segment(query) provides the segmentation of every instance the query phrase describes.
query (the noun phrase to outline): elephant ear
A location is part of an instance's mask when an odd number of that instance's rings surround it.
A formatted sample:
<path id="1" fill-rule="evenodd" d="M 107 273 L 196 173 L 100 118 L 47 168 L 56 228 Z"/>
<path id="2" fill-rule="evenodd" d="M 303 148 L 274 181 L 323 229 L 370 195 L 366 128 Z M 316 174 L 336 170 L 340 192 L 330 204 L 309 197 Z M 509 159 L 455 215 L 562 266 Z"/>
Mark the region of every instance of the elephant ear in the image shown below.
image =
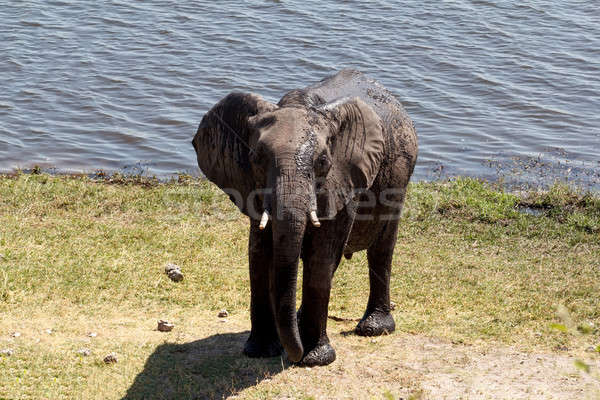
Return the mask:
<path id="1" fill-rule="evenodd" d="M 251 130 L 248 122 L 248 118 L 261 113 L 275 110 L 277 106 L 264 100 L 259 95 L 235 92 L 226 96 L 204 115 L 193 141 L 197 155 L 198 165 L 206 177 L 222 189 L 243 213 L 249 216 L 249 196 L 255 188 L 255 184 L 250 163 L 250 154 Z"/>
<path id="2" fill-rule="evenodd" d="M 322 110 L 328 115 L 332 128 L 327 140 L 332 158 L 332 165 L 318 199 L 319 217 L 331 218 L 349 202 L 355 195 L 357 191 L 370 188 L 379 171 L 383 157 L 384 147 L 383 125 L 381 120 L 373 108 L 357 97 L 342 99 L 322 106 Z"/>

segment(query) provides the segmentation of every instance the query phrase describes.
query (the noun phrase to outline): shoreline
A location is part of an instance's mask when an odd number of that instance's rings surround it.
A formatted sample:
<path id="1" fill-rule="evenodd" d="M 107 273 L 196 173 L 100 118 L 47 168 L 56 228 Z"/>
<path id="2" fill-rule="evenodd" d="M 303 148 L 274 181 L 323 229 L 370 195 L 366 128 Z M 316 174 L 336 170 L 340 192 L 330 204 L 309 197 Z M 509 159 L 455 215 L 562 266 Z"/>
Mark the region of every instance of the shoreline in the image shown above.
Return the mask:
<path id="1" fill-rule="evenodd" d="M 97 169 L 93 172 L 83 172 L 63 171 L 52 168 L 42 168 L 35 166 L 30 169 L 18 169 L 8 172 L 0 172 L 0 179 L 6 178 L 13 179 L 23 175 L 46 175 L 59 178 L 80 179 L 88 179 L 92 181 L 110 184 L 135 184 L 145 186 L 152 186 L 164 184 L 188 184 L 209 181 L 202 175 L 194 175 L 187 173 L 175 173 L 163 176 L 133 173 L 124 173 L 117 170 L 113 171 Z M 508 182 L 502 175 L 494 178 L 463 175 L 440 175 L 430 179 L 410 180 L 410 184 L 447 183 L 462 179 L 470 179 L 484 183 L 494 190 L 518 195 L 533 192 L 546 192 L 557 186 L 563 186 L 580 195 L 588 194 L 596 196 L 600 195 L 600 187 L 590 186 L 576 180 L 571 181 L 560 179 L 550 180 L 536 184 Z"/>

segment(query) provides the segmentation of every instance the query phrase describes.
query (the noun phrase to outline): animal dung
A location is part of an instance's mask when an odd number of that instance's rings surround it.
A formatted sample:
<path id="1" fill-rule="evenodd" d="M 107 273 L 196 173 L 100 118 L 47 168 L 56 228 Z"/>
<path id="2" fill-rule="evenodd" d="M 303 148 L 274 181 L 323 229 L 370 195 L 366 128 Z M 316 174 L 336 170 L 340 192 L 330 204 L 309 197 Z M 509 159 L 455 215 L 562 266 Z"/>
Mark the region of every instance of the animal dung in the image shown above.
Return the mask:
<path id="1" fill-rule="evenodd" d="M 228 317 L 229 314 L 228 314 L 227 310 L 224 309 L 222 310 L 218 313 L 218 317 L 220 318 L 224 318 Z"/>
<path id="2" fill-rule="evenodd" d="M 183 280 L 184 277 L 179 266 L 175 264 L 169 263 L 165 266 L 165 272 L 170 279 L 175 282 L 179 282 Z"/>
<path id="3" fill-rule="evenodd" d="M 117 363 L 117 361 L 118 361 L 115 353 L 110 353 L 112 354 L 108 354 L 103 360 L 104 363 L 107 364 Z"/>
<path id="4" fill-rule="evenodd" d="M 167 321 L 163 320 L 159 320 L 158 323 L 157 330 L 163 332 L 170 332 L 174 328 L 174 324 L 170 323 Z"/>

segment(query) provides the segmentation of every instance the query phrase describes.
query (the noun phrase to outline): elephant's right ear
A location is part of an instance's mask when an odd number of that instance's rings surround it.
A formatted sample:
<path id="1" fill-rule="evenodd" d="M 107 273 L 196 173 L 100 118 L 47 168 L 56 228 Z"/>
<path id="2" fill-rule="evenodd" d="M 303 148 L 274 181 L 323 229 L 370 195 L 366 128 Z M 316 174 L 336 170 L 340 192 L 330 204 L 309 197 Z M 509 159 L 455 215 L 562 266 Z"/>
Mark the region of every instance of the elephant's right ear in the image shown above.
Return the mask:
<path id="1" fill-rule="evenodd" d="M 205 114 L 192 142 L 197 154 L 198 165 L 206 177 L 221 188 L 240 209 L 244 213 L 248 216 L 248 201 L 250 193 L 255 189 L 255 184 L 250 163 L 250 130 L 248 119 L 254 115 L 275 110 L 277 106 L 254 94 L 233 92 L 224 98 Z"/>

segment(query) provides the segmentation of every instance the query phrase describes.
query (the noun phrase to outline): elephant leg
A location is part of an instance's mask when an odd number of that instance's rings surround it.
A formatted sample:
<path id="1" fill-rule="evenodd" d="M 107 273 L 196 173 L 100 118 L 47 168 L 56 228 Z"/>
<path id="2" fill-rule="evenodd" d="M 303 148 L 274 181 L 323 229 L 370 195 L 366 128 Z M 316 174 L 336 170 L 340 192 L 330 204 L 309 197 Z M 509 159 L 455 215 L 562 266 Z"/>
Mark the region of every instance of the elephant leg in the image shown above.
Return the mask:
<path id="1" fill-rule="evenodd" d="M 398 226 L 398 220 L 394 219 L 387 222 L 381 233 L 374 243 L 368 248 L 367 253 L 369 272 L 370 291 L 367 307 L 363 317 L 355 329 L 356 334 L 363 336 L 376 336 L 393 332 L 395 329 L 395 323 L 391 314 L 390 299 L 390 282 L 392 258 L 396 242 Z"/>
<path id="2" fill-rule="evenodd" d="M 302 301 L 299 313 L 299 329 L 305 352 L 300 364 L 305 366 L 326 365 L 332 363 L 336 358 L 336 353 L 329 341 L 327 334 L 328 305 L 330 297 L 332 278 L 341 258 L 344 246 L 352 225 L 352 220 L 346 212 L 341 212 L 334 221 L 323 221 L 321 227 L 312 231 L 305 242 L 303 253 L 303 288 Z"/>
<path id="3" fill-rule="evenodd" d="M 281 355 L 282 347 L 279 341 L 269 294 L 269 271 L 272 261 L 272 232 L 270 226 L 262 231 L 258 229 L 258 221 L 251 220 L 249 240 L 249 261 L 251 296 L 251 332 L 242 352 L 249 357 L 271 357 Z"/>
<path id="4" fill-rule="evenodd" d="M 332 262 L 317 262 L 313 259 L 304 261 L 303 288 L 303 297 L 301 307 L 299 313 L 299 328 L 301 338 L 305 351 L 301 364 L 306 366 L 325 365 L 329 364 L 335 360 L 336 356 L 335 351 L 329 342 L 326 330 L 327 328 L 327 320 L 328 306 L 330 294 L 332 273 L 334 266 Z"/>

